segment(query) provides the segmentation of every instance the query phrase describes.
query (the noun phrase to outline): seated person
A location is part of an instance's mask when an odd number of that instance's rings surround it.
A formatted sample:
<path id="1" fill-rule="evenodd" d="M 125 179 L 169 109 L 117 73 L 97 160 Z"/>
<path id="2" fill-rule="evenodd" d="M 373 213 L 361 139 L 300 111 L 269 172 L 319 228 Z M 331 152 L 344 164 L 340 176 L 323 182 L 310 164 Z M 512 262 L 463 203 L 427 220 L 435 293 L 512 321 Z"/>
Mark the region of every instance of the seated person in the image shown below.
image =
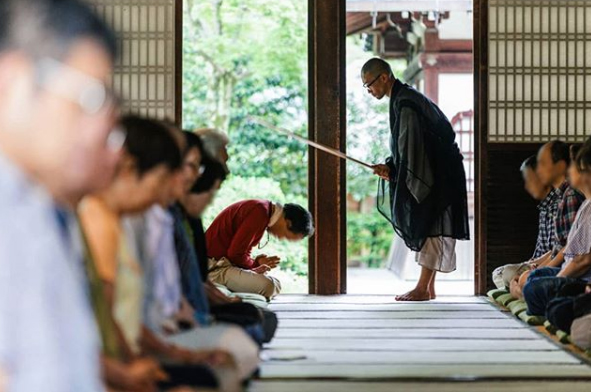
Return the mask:
<path id="1" fill-rule="evenodd" d="M 226 286 L 229 290 L 237 292 L 248 292 L 260 294 L 269 299 L 278 294 L 281 288 L 278 280 L 265 274 L 278 265 L 280 258 L 276 256 L 259 255 L 253 258 L 251 254 L 254 247 L 263 248 L 269 240 L 268 236 L 272 235 L 279 239 L 286 239 L 290 241 L 299 241 L 313 234 L 314 228 L 311 214 L 301 206 L 294 204 L 286 204 L 285 206 L 265 200 L 246 200 L 234 204 L 223 210 L 214 220 L 206 232 L 206 242 L 209 260 L 209 276 L 213 282 Z M 267 238 L 262 247 L 259 243 L 267 231 Z"/>
<path id="2" fill-rule="evenodd" d="M 187 349 L 210 349 L 221 348 L 230 353 L 238 370 L 238 384 L 252 376 L 258 365 L 258 347 L 241 328 L 231 325 L 196 325 L 198 321 L 194 316 L 194 310 L 182 296 L 180 271 L 174 241 L 174 232 L 175 220 L 167 208 L 185 194 L 190 179 L 198 178 L 201 174 L 199 170 L 192 170 L 201 167 L 201 153 L 193 150 L 192 146 L 188 146 L 182 132 L 169 125 L 169 131 L 184 152 L 183 165 L 173 172 L 168 183 L 161 187 L 161 199 L 143 215 L 125 218 L 131 226 L 135 241 L 139 250 L 140 260 L 144 274 L 144 285 L 145 293 L 143 305 L 144 325 L 161 339 Z M 225 384 L 233 376 L 226 371 L 223 375 Z"/>
<path id="3" fill-rule="evenodd" d="M 255 306 L 247 302 L 243 302 L 239 296 L 228 296 L 218 289 L 208 276 L 208 264 L 206 240 L 201 216 L 206 208 L 211 202 L 226 174 L 225 168 L 218 162 L 213 162 L 208 168 L 186 196 L 181 200 L 182 212 L 183 227 L 187 229 L 187 235 L 192 241 L 201 271 L 206 294 L 209 301 L 210 310 L 216 320 L 238 324 L 246 328 L 252 327 L 255 322 L 262 325 L 259 340 L 260 344 L 270 342 L 274 335 L 277 327 L 277 317 L 272 311 Z M 255 330 L 250 333 L 256 335 Z"/>
<path id="4" fill-rule="evenodd" d="M 519 299 L 523 298 L 522 290 L 532 270 L 533 270 L 539 267 L 536 263 L 539 259 L 535 259 L 522 265 L 511 265 L 503 271 L 503 276 L 504 282 L 509 281 L 510 292 L 512 293 L 513 297 Z M 570 188 L 577 191 L 577 194 L 580 193 L 581 185 L 581 176 L 576 161 L 576 157 L 582 146 L 580 145 L 571 145 L 569 151 L 570 161 L 567 173 L 568 173 L 568 180 Z M 554 226 L 553 224 L 551 232 L 554 233 Z M 549 194 L 557 194 L 554 190 Z"/>
<path id="5" fill-rule="evenodd" d="M 570 166 L 572 153 L 567 144 L 560 141 L 553 141 L 542 146 L 538 153 L 537 160 L 537 167 L 536 171 L 542 183 L 553 187 L 555 192 L 557 192 L 559 200 L 555 210 L 550 212 L 555 216 L 554 223 L 555 242 L 552 251 L 532 262 L 538 267 L 558 267 L 564 262 L 563 251 L 566 244 L 568 235 L 578 210 L 585 198 L 578 190 L 571 186 L 567 178 L 567 171 Z"/>
<path id="6" fill-rule="evenodd" d="M 531 261 L 524 266 L 510 267 L 503 272 L 503 278 L 509 281 L 510 291 L 514 298 L 523 299 L 523 289 L 532 270 L 544 267 L 544 260 L 540 265 L 536 264 L 540 262 L 540 258 Z M 582 146 L 579 144 L 572 144 L 569 149 L 570 162 L 567 170 L 569 187 L 577 193 L 569 193 L 570 202 L 575 204 L 578 199 L 576 195 L 580 194 L 580 189 L 582 185 L 579 170 L 577 166 L 576 157 Z M 555 220 L 561 216 L 561 211 L 565 211 L 563 207 L 564 201 L 558 200 L 557 211 Z M 546 258 L 545 262 L 557 262 L 562 256 L 562 252 L 558 252 L 557 257 L 553 258 L 551 256 Z M 558 236 L 555 236 L 555 246 L 559 247 Z M 552 232 L 555 232 L 555 224 Z M 555 189 L 551 193 L 555 193 Z M 547 256 L 542 256 L 542 259 Z"/>
<path id="7" fill-rule="evenodd" d="M 587 350 L 591 349 L 591 286 L 587 286 L 584 294 L 578 297 L 574 304 L 574 311 L 575 319 L 572 324 L 571 331 L 571 337 L 575 345 L 576 345 L 582 349 Z"/>
<path id="8" fill-rule="evenodd" d="M 566 284 L 577 282 L 587 282 L 591 281 L 591 194 L 591 141 L 587 141 L 576 156 L 575 163 L 580 174 L 580 188 L 584 193 L 586 198 L 577 213 L 575 220 L 569 233 L 566 245 L 561 251 L 564 257 L 564 262 L 561 267 L 550 266 L 537 269 L 531 272 L 523 289 L 523 296 L 528 306 L 528 314 L 533 315 L 545 315 L 548 304 L 560 291 Z M 572 180 L 577 181 L 577 177 Z"/>
<path id="9" fill-rule="evenodd" d="M 559 329 L 570 334 L 573 322 L 576 317 L 580 317 L 582 314 L 577 315 L 575 311 L 577 305 L 585 302 L 584 293 L 590 286 L 588 284 L 581 282 L 574 282 L 565 285 L 559 290 L 555 298 L 552 299 L 549 303 L 546 310 L 546 317 L 550 323 Z"/>
<path id="10" fill-rule="evenodd" d="M 181 166 L 181 152 L 168 130 L 161 123 L 129 115 L 120 122 L 127 133 L 119 169 L 111 185 L 100 193 L 84 198 L 79 207 L 82 226 L 88 237 L 88 243 L 98 275 L 103 282 L 106 298 L 120 335 L 120 345 L 130 360 L 135 360 L 148 353 L 168 361 L 159 365 L 171 376 L 165 384 L 159 383 L 160 387 L 182 385 L 217 387 L 217 381 L 213 378 L 208 365 L 219 365 L 230 366 L 231 361 L 226 353 L 218 350 L 194 351 L 165 343 L 142 325 L 142 309 L 144 290 L 142 269 L 127 226 L 122 219 L 123 215 L 143 212 L 161 197 L 162 188 L 170 178 L 172 172 Z"/>
<path id="11" fill-rule="evenodd" d="M 493 271 L 492 278 L 497 288 L 501 289 L 508 288 L 513 277 L 518 276 L 531 268 L 533 261 L 551 251 L 554 243 L 554 218 L 550 211 L 553 205 L 558 203 L 557 193 L 552 190 L 549 186 L 542 184 L 536 172 L 537 159 L 534 154 L 525 160 L 521 166 L 521 172 L 523 177 L 525 190 L 536 200 L 540 201 L 538 205 L 539 214 L 538 227 L 538 235 L 534 253 L 529 261 L 517 264 L 508 264 L 497 268 Z"/>

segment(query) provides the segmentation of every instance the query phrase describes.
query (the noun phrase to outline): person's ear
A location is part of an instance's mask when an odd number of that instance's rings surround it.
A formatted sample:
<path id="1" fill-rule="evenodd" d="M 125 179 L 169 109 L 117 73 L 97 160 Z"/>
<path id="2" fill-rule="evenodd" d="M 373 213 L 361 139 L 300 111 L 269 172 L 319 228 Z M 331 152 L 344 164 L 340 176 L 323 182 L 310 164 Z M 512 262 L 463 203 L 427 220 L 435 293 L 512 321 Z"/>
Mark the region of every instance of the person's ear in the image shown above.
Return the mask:
<path id="1" fill-rule="evenodd" d="M 136 170 L 137 166 L 136 159 L 129 154 L 128 153 L 124 153 L 121 158 L 119 163 L 120 171 L 120 172 L 124 173 L 128 173 L 133 172 Z"/>

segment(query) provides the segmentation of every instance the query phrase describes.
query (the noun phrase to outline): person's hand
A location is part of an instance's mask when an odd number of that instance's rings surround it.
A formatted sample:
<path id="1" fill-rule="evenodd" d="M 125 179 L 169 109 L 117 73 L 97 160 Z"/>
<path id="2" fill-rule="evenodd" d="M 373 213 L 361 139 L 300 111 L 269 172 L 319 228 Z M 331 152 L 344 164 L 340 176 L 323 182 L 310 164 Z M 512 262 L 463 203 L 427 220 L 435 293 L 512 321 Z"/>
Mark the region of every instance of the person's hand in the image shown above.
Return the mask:
<path id="1" fill-rule="evenodd" d="M 159 381 L 164 381 L 167 377 L 166 375 L 154 360 L 147 358 L 141 358 L 133 361 L 127 366 L 126 372 L 128 388 L 135 391 L 144 391 L 148 392 L 157 391 L 156 384 Z"/>
<path id="2" fill-rule="evenodd" d="M 276 268 L 280 261 L 280 258 L 276 256 L 272 256 L 268 257 L 267 255 L 260 255 L 255 258 L 255 262 L 260 266 L 266 265 L 270 269 Z"/>
<path id="3" fill-rule="evenodd" d="M 376 175 L 383 179 L 388 180 L 390 179 L 390 169 L 387 165 L 383 164 L 377 164 L 372 166 L 375 175 Z"/>
<path id="4" fill-rule="evenodd" d="M 191 351 L 187 350 L 186 357 L 186 362 L 193 364 L 205 364 L 214 367 L 227 366 L 235 364 L 232 357 L 228 352 L 218 349 L 211 349 L 207 350 Z"/>

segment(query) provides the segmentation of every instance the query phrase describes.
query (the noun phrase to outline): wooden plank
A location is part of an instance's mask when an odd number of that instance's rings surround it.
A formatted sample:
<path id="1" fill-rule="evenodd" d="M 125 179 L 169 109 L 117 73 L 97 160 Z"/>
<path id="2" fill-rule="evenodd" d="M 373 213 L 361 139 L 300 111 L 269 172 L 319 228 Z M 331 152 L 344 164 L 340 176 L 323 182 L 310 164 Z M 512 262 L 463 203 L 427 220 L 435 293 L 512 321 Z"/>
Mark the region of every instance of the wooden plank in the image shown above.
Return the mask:
<path id="1" fill-rule="evenodd" d="M 373 339 L 395 338 L 400 339 L 412 338 L 431 339 L 447 339 L 451 338 L 482 339 L 508 340 L 517 339 L 540 339 L 540 336 L 533 330 L 527 327 L 521 328 L 485 328 L 475 329 L 471 328 L 463 329 L 448 329 L 443 333 L 437 333 L 433 329 L 417 328 L 400 328 L 368 329 L 364 328 L 336 329 L 289 329 L 280 327 L 275 336 L 276 339 L 291 338 L 324 339 L 356 338 Z"/>
<path id="2" fill-rule="evenodd" d="M 309 329 L 328 328 L 340 329 L 355 328 L 379 329 L 380 328 L 434 328 L 434 334 L 438 334 L 435 330 L 453 328 L 523 328 L 523 325 L 515 319 L 503 318 L 501 319 L 467 319 L 463 320 L 451 319 L 398 319 L 376 320 L 337 320 L 283 319 L 280 324 L 280 328 L 305 328 Z"/>
<path id="3" fill-rule="evenodd" d="M 345 351 L 320 350 L 305 352 L 305 359 L 287 362 L 287 367 L 298 368 L 303 364 L 373 364 L 377 365 L 390 364 L 414 364 L 418 365 L 437 364 L 478 364 L 483 365 L 494 364 L 577 364 L 581 361 L 561 350 L 547 351 L 514 351 L 503 353 L 474 350 L 470 351 L 426 352 L 421 351 L 413 352 L 404 352 L 403 356 L 400 352 L 350 351 Z M 265 357 L 271 362 L 279 362 L 293 358 L 298 358 L 302 356 L 302 350 L 274 350 L 265 352 Z"/>
<path id="4" fill-rule="evenodd" d="M 505 340 L 471 339 L 425 339 L 421 338 L 413 339 L 365 339 L 361 338 L 347 339 L 332 339 L 328 340 L 293 338 L 276 338 L 270 344 L 265 346 L 271 356 L 275 350 L 290 350 L 299 351 L 303 354 L 315 351 L 325 351 L 332 350 L 336 352 L 345 351 L 387 351 L 391 352 L 402 351 L 427 351 L 432 352 L 443 351 L 447 352 L 452 351 L 456 352 L 465 351 L 473 352 L 476 348 L 480 351 L 494 352 L 531 351 L 556 351 L 561 349 L 546 339 L 528 340 Z"/>
<path id="5" fill-rule="evenodd" d="M 589 383 L 572 381 L 550 382 L 546 381 L 524 382 L 452 382 L 445 383 L 423 382 L 368 382 L 318 381 L 264 381 L 255 381 L 249 389 L 249 392 L 338 392 L 384 392 L 401 391 L 424 392 L 495 392 L 499 391 L 506 392 L 541 392 L 545 391 L 558 392 L 589 392 Z"/>
<path id="6" fill-rule="evenodd" d="M 372 311 L 331 311 L 328 310 L 320 312 L 309 312 L 305 311 L 295 312 L 281 312 L 277 313 L 279 319 L 283 320 L 292 319 L 308 319 L 312 320 L 321 319 L 330 319 L 355 320 L 359 319 L 366 320 L 389 319 L 455 319 L 459 320 L 470 319 L 507 319 L 506 315 L 500 312 L 488 311 L 489 312 L 469 311 L 384 311 L 380 312 Z"/>
<path id="7" fill-rule="evenodd" d="M 336 295 L 330 296 L 284 295 L 280 295 L 273 300 L 272 305 L 277 303 L 308 304 L 318 303 L 347 304 L 401 304 L 395 300 L 393 295 Z M 440 296 L 435 300 L 427 302 L 431 304 L 446 303 L 466 304 L 473 303 L 486 303 L 489 301 L 484 297 L 450 296 Z M 406 304 L 420 304 L 426 302 L 406 302 Z"/>
<path id="8" fill-rule="evenodd" d="M 304 304 L 296 303 L 272 303 L 268 309 L 278 312 L 316 311 L 323 312 L 328 310 L 335 311 L 373 311 L 377 312 L 388 311 L 399 311 L 403 312 L 414 311 L 434 311 L 432 312 L 462 311 L 498 312 L 498 310 L 486 303 L 463 304 L 435 303 L 402 303 L 401 302 L 388 304 L 342 304 L 320 303 L 308 303 Z"/>

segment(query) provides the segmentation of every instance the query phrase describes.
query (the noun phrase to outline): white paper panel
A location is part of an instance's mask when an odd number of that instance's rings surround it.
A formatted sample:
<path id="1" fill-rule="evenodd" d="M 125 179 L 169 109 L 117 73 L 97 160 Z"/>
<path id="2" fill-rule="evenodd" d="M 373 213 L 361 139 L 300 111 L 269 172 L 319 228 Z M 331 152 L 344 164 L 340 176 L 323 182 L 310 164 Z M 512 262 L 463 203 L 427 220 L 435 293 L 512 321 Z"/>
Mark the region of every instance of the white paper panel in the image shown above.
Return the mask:
<path id="1" fill-rule="evenodd" d="M 579 0 L 489 0 L 489 142 L 511 143 L 528 142 L 544 142 L 555 137 L 570 142 L 582 141 L 591 134 L 591 47 L 591 1 Z"/>
<path id="2" fill-rule="evenodd" d="M 162 119 L 174 119 L 175 107 L 175 0 L 89 0 L 96 10 L 117 32 L 121 56 L 120 60 L 116 66 L 113 81 L 114 90 L 123 98 L 123 112 L 130 112 Z"/>

